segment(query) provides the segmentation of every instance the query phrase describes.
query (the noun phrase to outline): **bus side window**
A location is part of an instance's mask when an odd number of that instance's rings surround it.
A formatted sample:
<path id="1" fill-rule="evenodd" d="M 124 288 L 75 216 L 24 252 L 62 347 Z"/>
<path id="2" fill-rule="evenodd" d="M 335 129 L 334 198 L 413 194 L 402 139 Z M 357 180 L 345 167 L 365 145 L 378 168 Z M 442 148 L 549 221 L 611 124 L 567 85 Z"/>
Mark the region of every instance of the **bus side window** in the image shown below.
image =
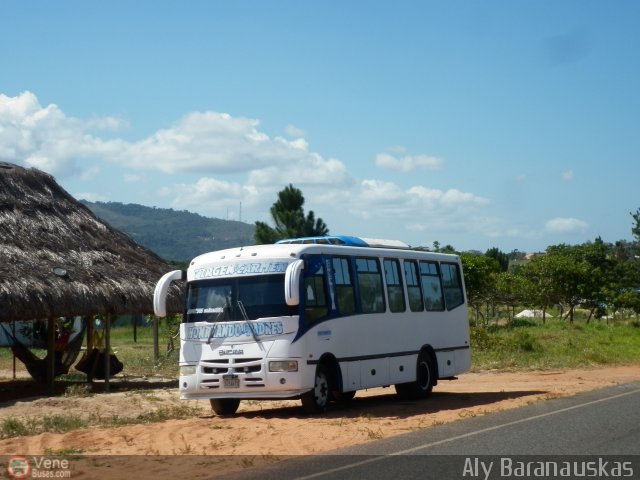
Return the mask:
<path id="1" fill-rule="evenodd" d="M 352 281 L 348 259 L 343 257 L 336 257 L 332 259 L 332 263 L 334 272 L 336 293 L 337 303 L 339 315 L 349 315 L 354 314 L 356 310 L 355 303 L 355 297 L 354 286 Z"/>
<path id="2" fill-rule="evenodd" d="M 377 259 L 373 258 L 356 258 L 356 265 L 361 304 L 362 313 L 382 313 L 386 309 L 385 304 L 380 267 Z"/>
<path id="3" fill-rule="evenodd" d="M 459 266 L 457 264 L 447 263 L 441 263 L 444 292 L 448 311 L 464 303 L 464 298 L 461 279 Z"/>
<path id="4" fill-rule="evenodd" d="M 403 285 L 400 275 L 398 260 L 392 259 L 385 259 L 384 262 L 385 280 L 389 305 L 391 312 L 403 312 L 406 310 Z"/>
<path id="5" fill-rule="evenodd" d="M 417 262 L 410 260 L 406 260 L 403 262 L 404 266 L 405 278 L 407 285 L 407 291 L 408 293 L 410 310 L 414 312 L 423 311 L 424 307 L 423 300 L 418 273 Z"/>
<path id="6" fill-rule="evenodd" d="M 444 310 L 444 302 L 438 266 L 437 262 L 425 261 L 420 261 L 420 272 L 425 306 L 427 311 L 440 311 Z"/>
<path id="7" fill-rule="evenodd" d="M 314 273 L 304 278 L 305 312 L 305 320 L 308 324 L 312 324 L 328 315 L 328 308 L 324 277 L 324 269 L 321 265 Z"/>

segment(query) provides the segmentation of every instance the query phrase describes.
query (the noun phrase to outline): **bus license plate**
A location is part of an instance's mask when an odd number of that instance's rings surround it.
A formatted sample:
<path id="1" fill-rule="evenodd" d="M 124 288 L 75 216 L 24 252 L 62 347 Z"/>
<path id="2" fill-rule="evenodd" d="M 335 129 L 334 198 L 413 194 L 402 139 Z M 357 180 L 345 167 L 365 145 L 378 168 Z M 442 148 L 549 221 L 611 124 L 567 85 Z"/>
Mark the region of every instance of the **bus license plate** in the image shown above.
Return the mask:
<path id="1" fill-rule="evenodd" d="M 223 378 L 223 387 L 226 388 L 239 388 L 240 386 L 240 380 L 239 376 L 235 375 L 224 375 Z"/>

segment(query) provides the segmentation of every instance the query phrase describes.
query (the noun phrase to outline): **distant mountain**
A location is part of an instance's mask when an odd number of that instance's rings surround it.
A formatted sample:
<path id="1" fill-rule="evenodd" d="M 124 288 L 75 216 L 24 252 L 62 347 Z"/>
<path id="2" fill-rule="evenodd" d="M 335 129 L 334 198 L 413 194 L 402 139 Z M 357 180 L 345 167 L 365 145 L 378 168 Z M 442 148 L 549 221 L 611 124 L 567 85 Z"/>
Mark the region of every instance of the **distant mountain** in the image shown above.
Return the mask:
<path id="1" fill-rule="evenodd" d="M 178 211 L 171 209 L 149 207 L 136 204 L 124 204 L 117 202 L 91 202 L 83 200 L 81 201 L 98 217 L 112 226 L 126 233 L 138 243 L 148 248 L 166 260 L 183 262 L 190 260 L 199 254 L 231 247 L 254 244 L 254 225 L 241 222 L 206 217 L 186 211 Z"/>

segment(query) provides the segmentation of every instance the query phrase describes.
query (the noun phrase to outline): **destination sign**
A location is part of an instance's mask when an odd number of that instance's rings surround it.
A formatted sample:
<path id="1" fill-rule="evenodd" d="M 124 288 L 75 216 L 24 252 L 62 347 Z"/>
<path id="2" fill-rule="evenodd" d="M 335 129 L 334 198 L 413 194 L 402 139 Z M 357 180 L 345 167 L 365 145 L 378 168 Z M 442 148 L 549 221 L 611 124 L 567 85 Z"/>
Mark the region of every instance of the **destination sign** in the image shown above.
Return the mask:
<path id="1" fill-rule="evenodd" d="M 201 279 L 212 278 L 237 275 L 235 276 L 246 275 L 286 273 L 288 262 L 244 262 L 242 263 L 231 263 L 219 265 L 198 268 L 194 270 L 194 279 L 198 280 Z"/>

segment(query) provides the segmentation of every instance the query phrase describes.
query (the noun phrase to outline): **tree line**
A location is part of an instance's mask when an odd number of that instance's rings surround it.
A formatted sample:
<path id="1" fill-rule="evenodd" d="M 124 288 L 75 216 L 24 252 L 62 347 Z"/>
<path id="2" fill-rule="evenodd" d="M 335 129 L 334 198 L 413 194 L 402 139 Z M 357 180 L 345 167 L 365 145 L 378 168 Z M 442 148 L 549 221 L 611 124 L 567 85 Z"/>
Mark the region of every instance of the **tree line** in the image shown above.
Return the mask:
<path id="1" fill-rule="evenodd" d="M 573 323 L 576 307 L 588 311 L 588 320 L 623 311 L 640 312 L 640 209 L 631 214 L 634 222 L 631 229 L 635 241 L 620 240 L 613 244 L 605 242 L 600 238 L 578 245 L 561 244 L 549 246 L 545 252 L 528 256 L 516 250 L 507 255 L 496 248 L 489 249 L 483 254 L 479 252 L 456 252 L 451 245 L 442 246 L 435 241 L 432 249 L 422 249 L 443 252 L 458 253 L 462 259 L 468 302 L 477 323 L 485 323 L 498 314 L 500 307 L 507 307 L 509 320 L 514 316 L 516 307 L 529 307 L 542 312 L 543 322 L 550 307 L 558 308 L 561 316 Z M 255 240 L 259 243 L 271 243 L 284 238 L 327 235 L 330 230 L 321 218 L 316 218 L 312 210 L 306 216 L 303 208 L 304 198 L 301 191 L 290 184 L 280 192 L 270 211 L 275 227 L 256 221 Z"/>
<path id="2" fill-rule="evenodd" d="M 552 307 L 559 309 L 559 315 L 573 322 L 576 308 L 588 310 L 588 320 L 627 310 L 640 314 L 640 264 L 637 256 L 638 242 L 619 241 L 614 244 L 604 242 L 601 238 L 578 245 L 561 244 L 549 246 L 544 253 L 533 255 L 524 261 L 501 263 L 496 259 L 495 249 L 483 255 L 460 253 L 463 264 L 469 305 L 473 309 L 476 322 L 486 322 L 495 315 L 498 306 L 507 306 L 508 317 L 512 318 L 516 307 L 525 306 L 540 310 L 544 321 L 548 310 Z"/>

